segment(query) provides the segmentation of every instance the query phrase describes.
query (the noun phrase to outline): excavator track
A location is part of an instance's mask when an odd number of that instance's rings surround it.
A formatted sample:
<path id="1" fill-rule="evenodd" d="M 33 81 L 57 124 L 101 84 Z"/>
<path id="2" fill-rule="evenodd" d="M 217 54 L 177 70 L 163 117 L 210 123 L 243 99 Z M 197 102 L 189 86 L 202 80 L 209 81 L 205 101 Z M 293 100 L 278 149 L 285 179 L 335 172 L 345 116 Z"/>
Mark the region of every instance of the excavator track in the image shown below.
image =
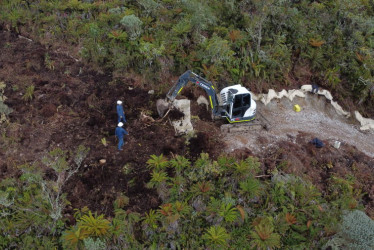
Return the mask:
<path id="1" fill-rule="evenodd" d="M 269 130 L 271 125 L 269 121 L 259 112 L 257 112 L 257 117 L 253 120 L 249 122 L 235 123 L 221 125 L 221 132 L 224 133 L 239 133 L 262 129 Z"/>

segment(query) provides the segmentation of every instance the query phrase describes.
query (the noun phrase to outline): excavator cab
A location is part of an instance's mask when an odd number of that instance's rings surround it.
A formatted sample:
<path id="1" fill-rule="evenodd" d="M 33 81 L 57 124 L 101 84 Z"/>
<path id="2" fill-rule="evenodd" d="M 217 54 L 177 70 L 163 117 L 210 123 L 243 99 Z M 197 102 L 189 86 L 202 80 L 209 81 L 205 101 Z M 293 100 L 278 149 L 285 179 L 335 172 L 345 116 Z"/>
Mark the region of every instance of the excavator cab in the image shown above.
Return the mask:
<path id="1" fill-rule="evenodd" d="M 249 121 L 255 119 L 256 109 L 256 104 L 252 97 L 252 95 L 249 90 L 239 84 L 227 87 L 221 90 L 220 94 L 218 97 L 213 84 L 207 80 L 189 70 L 180 76 L 177 82 L 169 91 L 167 95 L 167 99 L 172 102 L 185 86 L 190 82 L 204 89 L 208 96 L 210 105 L 212 109 L 213 117 L 219 116 L 224 117 L 231 123 Z M 159 112 L 159 114 L 164 113 L 159 110 L 164 109 L 168 106 L 166 102 L 161 100 L 157 106 Z"/>
<path id="2" fill-rule="evenodd" d="M 224 107 L 221 116 L 226 117 L 230 123 L 237 122 L 249 121 L 255 119 L 256 109 L 256 104 L 253 100 L 250 92 L 245 88 L 240 85 L 236 85 L 228 87 L 222 89 L 220 94 L 221 100 Z"/>

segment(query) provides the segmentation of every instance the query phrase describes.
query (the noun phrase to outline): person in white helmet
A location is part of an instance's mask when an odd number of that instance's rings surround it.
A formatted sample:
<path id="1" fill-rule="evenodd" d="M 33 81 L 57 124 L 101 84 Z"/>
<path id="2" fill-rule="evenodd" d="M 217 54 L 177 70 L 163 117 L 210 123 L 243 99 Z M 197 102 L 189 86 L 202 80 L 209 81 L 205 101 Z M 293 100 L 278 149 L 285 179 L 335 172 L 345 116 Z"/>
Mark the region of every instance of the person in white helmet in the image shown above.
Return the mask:
<path id="1" fill-rule="evenodd" d="M 123 123 L 121 122 L 119 122 L 115 130 L 115 135 L 118 139 L 119 141 L 118 146 L 118 150 L 122 150 L 122 146 L 124 145 L 124 135 L 128 135 L 128 133 L 123 127 Z"/>
<path id="2" fill-rule="evenodd" d="M 126 120 L 123 107 L 122 105 L 122 101 L 118 100 L 117 103 L 117 108 L 116 106 L 118 117 L 118 123 L 122 122 L 125 123 L 126 123 Z"/>

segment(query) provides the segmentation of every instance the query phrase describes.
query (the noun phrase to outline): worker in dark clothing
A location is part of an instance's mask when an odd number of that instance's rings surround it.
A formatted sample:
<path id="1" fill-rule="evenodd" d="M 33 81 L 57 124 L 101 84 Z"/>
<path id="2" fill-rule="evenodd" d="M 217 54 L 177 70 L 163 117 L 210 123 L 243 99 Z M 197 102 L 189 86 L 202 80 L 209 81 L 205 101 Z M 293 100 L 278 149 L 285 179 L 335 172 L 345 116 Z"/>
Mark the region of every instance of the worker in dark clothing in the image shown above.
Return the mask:
<path id="1" fill-rule="evenodd" d="M 117 108 L 116 106 L 118 117 L 118 123 L 122 121 L 125 123 L 126 123 L 126 120 L 122 104 L 122 101 L 118 100 L 117 103 Z"/>
<path id="2" fill-rule="evenodd" d="M 313 83 L 312 86 L 312 92 L 313 94 L 317 94 L 318 92 L 319 86 L 315 83 Z"/>
<path id="3" fill-rule="evenodd" d="M 118 150 L 122 150 L 122 146 L 124 145 L 124 135 L 128 135 L 128 133 L 123 127 L 122 129 L 123 123 L 121 122 L 119 122 L 118 125 L 115 130 L 115 135 L 118 139 L 119 141 L 118 146 Z"/>

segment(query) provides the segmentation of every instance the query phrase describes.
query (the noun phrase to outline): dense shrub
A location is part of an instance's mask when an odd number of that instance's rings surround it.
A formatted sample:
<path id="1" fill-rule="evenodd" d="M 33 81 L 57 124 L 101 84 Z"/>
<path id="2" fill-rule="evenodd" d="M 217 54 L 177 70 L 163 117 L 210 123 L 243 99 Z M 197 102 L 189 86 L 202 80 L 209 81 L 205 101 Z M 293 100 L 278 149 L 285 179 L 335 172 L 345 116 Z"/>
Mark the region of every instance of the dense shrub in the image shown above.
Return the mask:
<path id="1" fill-rule="evenodd" d="M 234 0 L 218 1 L 160 1 L 150 0 L 128 1 L 50 1 L 44 0 L 36 2 L 6 0 L 1 2 L 0 17 L 7 25 L 17 31 L 22 27 L 33 26 L 34 35 L 42 40 L 48 37 L 52 43 L 60 38 L 75 45 L 83 43 L 82 56 L 108 70 L 131 69 L 139 73 L 146 69 L 156 75 L 164 70 L 183 72 L 188 68 L 205 74 L 207 69 L 213 67 L 216 73 L 213 81 L 251 84 L 256 83 L 257 88 L 261 91 L 261 82 L 266 81 L 269 87 L 273 82 L 289 84 L 291 78 L 299 77 L 294 65 L 302 64 L 312 72 L 321 85 L 339 90 L 343 87 L 352 91 L 352 95 L 360 103 L 373 101 L 374 95 L 374 59 L 373 55 L 374 45 L 374 8 L 371 1 L 354 1 L 342 0 L 316 2 L 304 0 L 298 1 L 285 0 L 279 1 L 270 0 L 262 1 L 255 0 L 239 1 Z M 140 48 L 138 42 L 142 42 Z"/>

